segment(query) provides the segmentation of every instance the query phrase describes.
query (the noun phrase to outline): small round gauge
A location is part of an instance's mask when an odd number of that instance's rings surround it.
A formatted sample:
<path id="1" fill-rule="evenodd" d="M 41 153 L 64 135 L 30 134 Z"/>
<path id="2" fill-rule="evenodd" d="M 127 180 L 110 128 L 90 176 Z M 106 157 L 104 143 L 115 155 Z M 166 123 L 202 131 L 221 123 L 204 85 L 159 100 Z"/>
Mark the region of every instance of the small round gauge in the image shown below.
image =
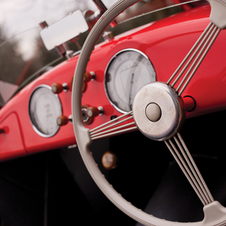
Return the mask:
<path id="1" fill-rule="evenodd" d="M 134 98 L 139 89 L 145 85 L 156 80 L 156 74 L 151 62 L 146 55 L 139 51 L 134 49 L 126 49 L 118 53 L 113 57 L 108 65 L 105 75 L 105 87 L 107 95 L 110 101 L 115 108 L 119 111 L 123 113 L 131 111 Z"/>
<path id="2" fill-rule="evenodd" d="M 59 126 L 57 124 L 56 120 L 58 116 L 62 115 L 62 110 L 60 101 L 57 95 L 55 94 L 51 91 L 51 87 L 44 85 L 37 87 L 33 92 L 30 98 L 29 105 L 29 111 L 30 119 L 32 123 L 34 130 L 41 136 L 46 137 L 50 137 L 54 135 L 59 130 Z"/>

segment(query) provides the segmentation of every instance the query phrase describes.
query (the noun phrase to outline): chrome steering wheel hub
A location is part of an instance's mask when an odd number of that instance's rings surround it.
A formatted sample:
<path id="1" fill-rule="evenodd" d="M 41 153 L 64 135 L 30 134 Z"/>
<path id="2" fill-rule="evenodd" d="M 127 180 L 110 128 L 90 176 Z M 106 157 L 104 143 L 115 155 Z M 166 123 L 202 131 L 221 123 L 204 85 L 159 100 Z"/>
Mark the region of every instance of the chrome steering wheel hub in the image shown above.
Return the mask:
<path id="1" fill-rule="evenodd" d="M 169 139 L 177 133 L 181 127 L 183 123 L 185 116 L 185 112 L 182 98 L 178 97 L 176 91 L 170 86 L 164 83 L 160 82 L 153 82 L 141 88 L 136 95 L 133 104 L 133 114 L 134 118 L 139 130 L 146 136 L 151 139 L 161 141 Z"/>

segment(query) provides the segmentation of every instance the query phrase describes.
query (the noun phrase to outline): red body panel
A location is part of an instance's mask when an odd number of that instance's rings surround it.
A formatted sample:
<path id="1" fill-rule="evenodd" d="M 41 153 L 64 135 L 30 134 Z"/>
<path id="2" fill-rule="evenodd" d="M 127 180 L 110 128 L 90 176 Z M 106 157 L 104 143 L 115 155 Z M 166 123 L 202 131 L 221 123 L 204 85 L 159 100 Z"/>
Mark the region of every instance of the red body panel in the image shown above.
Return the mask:
<path id="1" fill-rule="evenodd" d="M 110 60 L 117 52 L 128 48 L 138 49 L 148 56 L 152 63 L 156 71 L 158 81 L 166 82 L 191 48 L 199 36 L 209 23 L 210 6 L 206 5 L 199 8 L 172 16 L 164 20 L 151 24 L 142 27 L 115 37 L 112 41 L 103 43 L 96 47 L 91 57 L 87 70 L 94 71 L 96 75 L 96 79 L 87 83 L 87 88 L 83 95 L 82 103 L 91 106 L 102 106 L 104 110 L 104 114 L 95 118 L 94 122 L 89 127 L 91 128 L 110 120 L 110 117 L 114 115 L 119 116 L 120 114 L 110 103 L 106 95 L 104 85 L 104 74 L 107 66 Z M 0 134 L 0 158 L 1 160 L 22 155 L 71 145 L 76 143 L 73 131 L 73 127 L 71 123 L 61 127 L 57 134 L 49 138 L 45 138 L 38 135 L 32 127 L 29 117 L 28 109 L 29 99 L 32 92 L 38 85 L 45 84 L 51 86 L 54 82 L 70 84 L 75 68 L 78 56 L 73 57 L 75 58 L 66 61 L 48 72 L 44 74 L 21 91 L 2 108 L 0 112 L 0 128 L 9 128 L 10 133 Z M 226 51 L 226 32 L 222 30 L 219 36 L 189 85 L 183 94 L 191 96 L 196 100 L 196 108 L 193 112 L 187 113 L 187 117 L 194 117 L 203 114 L 225 109 L 226 107 L 226 67 L 224 55 Z M 62 105 L 63 115 L 67 116 L 71 115 L 71 89 L 67 92 L 63 92 L 58 95 Z M 14 144 L 10 143 L 14 139 Z"/>
<path id="2" fill-rule="evenodd" d="M 4 131 L 4 132 L 1 136 L 1 154 L 2 158 L 14 157 L 19 155 L 23 155 L 26 153 L 20 128 L 21 128 L 19 124 L 18 118 L 16 113 L 13 112 L 8 115 L 0 122 L 0 126 Z"/>

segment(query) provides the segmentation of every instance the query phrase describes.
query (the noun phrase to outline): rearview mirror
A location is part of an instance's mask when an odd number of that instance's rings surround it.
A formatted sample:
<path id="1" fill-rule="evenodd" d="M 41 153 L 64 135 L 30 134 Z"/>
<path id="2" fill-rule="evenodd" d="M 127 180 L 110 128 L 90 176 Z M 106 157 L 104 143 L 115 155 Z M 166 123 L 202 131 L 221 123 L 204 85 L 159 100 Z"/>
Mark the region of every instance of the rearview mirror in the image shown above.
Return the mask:
<path id="1" fill-rule="evenodd" d="M 46 48 L 49 50 L 53 49 L 53 48 L 62 44 L 79 35 L 79 34 L 84 32 L 88 30 L 88 26 L 86 21 L 81 11 L 78 10 L 59 21 L 51 25 L 46 27 L 42 30 L 40 34 Z"/>

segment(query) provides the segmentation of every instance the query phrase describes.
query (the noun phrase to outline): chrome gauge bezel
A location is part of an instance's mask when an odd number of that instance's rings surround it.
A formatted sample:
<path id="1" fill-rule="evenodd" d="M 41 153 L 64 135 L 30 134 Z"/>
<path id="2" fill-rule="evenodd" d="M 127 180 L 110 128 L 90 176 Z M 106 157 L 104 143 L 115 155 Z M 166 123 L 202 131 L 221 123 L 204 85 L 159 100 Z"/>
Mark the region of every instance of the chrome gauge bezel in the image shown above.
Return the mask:
<path id="1" fill-rule="evenodd" d="M 55 135 L 59 130 L 60 126 L 57 125 L 57 121 L 56 124 L 56 129 L 51 133 L 47 134 L 41 131 L 36 127 L 38 127 L 34 121 L 34 120 L 31 113 L 31 107 L 32 99 L 37 91 L 37 90 L 41 88 L 45 88 L 49 90 L 55 98 L 56 103 L 57 103 L 59 108 L 60 108 L 59 116 L 62 115 L 62 106 L 59 98 L 57 94 L 52 93 L 51 88 L 50 86 L 46 85 L 43 84 L 36 87 L 33 91 L 29 99 L 29 103 L 28 108 L 29 116 L 32 127 L 36 133 L 40 136 L 45 138 L 49 138 Z"/>
<path id="2" fill-rule="evenodd" d="M 126 111 L 117 106 L 112 100 L 110 96 L 109 91 L 107 85 L 107 74 L 112 63 L 120 54 L 131 51 L 131 52 L 135 52 L 140 54 L 141 55 L 149 62 L 151 67 L 152 67 L 153 71 L 154 71 L 153 82 L 156 81 L 156 72 L 154 67 L 151 61 L 148 57 L 148 56 L 144 54 L 144 53 L 139 50 L 132 48 L 126 48 L 128 49 L 124 49 L 116 53 L 110 60 L 105 70 L 104 83 L 105 92 L 109 101 L 114 108 L 118 111 L 124 114 L 129 112 L 130 111 Z"/>

